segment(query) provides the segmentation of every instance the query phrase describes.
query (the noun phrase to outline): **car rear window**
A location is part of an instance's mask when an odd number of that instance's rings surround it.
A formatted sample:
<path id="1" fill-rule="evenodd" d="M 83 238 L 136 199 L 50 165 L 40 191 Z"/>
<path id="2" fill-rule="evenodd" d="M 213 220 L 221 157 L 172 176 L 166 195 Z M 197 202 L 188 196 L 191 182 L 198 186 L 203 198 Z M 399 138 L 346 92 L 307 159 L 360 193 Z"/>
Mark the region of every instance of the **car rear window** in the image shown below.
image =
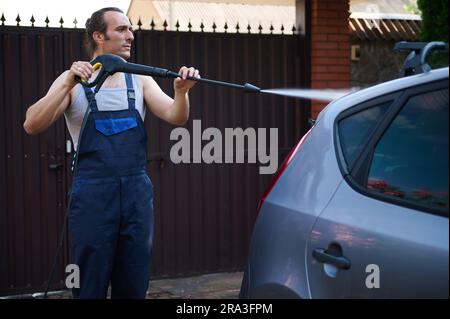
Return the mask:
<path id="1" fill-rule="evenodd" d="M 399 198 L 418 205 L 446 211 L 448 217 L 449 199 L 448 191 L 449 181 L 449 169 L 448 165 L 449 157 L 449 113 L 448 88 L 414 96 L 410 98 L 390 125 L 376 145 L 367 181 L 367 187 L 372 190 L 393 197 Z"/>
<path id="2" fill-rule="evenodd" d="M 364 147 L 370 136 L 392 103 L 392 100 L 384 103 L 374 106 L 349 116 L 341 120 L 338 125 L 339 138 L 343 154 L 348 168 L 352 167 Z"/>

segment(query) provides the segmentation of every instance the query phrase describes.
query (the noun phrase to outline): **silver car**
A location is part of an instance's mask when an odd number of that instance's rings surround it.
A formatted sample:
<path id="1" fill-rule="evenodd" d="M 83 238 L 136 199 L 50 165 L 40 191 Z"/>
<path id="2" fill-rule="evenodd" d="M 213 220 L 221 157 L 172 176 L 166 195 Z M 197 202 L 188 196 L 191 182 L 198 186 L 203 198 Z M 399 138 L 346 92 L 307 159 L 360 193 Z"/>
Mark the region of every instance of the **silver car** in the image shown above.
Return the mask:
<path id="1" fill-rule="evenodd" d="M 449 150 L 448 146 L 449 126 L 448 67 L 398 79 L 350 94 L 331 103 L 321 112 L 314 126 L 303 138 L 281 166 L 272 184 L 262 199 L 250 246 L 249 258 L 240 293 L 240 298 L 448 298 L 449 294 Z"/>

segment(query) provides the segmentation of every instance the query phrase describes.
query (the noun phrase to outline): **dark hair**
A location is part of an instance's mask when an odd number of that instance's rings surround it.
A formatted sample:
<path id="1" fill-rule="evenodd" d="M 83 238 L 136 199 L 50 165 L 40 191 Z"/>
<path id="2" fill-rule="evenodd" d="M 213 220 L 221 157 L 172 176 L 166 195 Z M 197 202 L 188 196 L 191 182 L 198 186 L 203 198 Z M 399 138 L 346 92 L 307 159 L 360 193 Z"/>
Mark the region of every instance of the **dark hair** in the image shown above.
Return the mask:
<path id="1" fill-rule="evenodd" d="M 94 32 L 98 31 L 106 36 L 107 25 L 104 19 L 104 13 L 109 11 L 113 11 L 117 12 L 124 13 L 121 9 L 114 7 L 107 7 L 99 10 L 93 13 L 89 19 L 87 19 L 86 24 L 85 47 L 89 56 L 92 57 L 97 45 L 92 37 Z"/>

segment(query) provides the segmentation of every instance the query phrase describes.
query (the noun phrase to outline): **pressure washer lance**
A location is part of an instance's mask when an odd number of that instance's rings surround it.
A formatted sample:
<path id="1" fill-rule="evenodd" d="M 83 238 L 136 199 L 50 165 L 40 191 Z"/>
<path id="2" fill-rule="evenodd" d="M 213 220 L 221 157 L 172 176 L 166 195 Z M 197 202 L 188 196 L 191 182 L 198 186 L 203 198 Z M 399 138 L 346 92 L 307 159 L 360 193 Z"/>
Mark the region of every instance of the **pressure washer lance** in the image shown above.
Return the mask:
<path id="1" fill-rule="evenodd" d="M 105 54 L 97 57 L 91 61 L 94 70 L 101 69 L 95 80 L 89 83 L 81 80 L 79 77 L 76 77 L 81 84 L 87 87 L 95 87 L 94 93 L 97 93 L 108 76 L 110 76 L 117 72 L 145 75 L 156 77 L 169 78 L 177 78 L 182 76 L 172 71 L 162 68 L 127 62 L 122 58 L 118 56 L 110 54 Z M 354 90 L 325 90 L 303 89 L 262 89 L 246 82 L 244 85 L 203 78 L 199 78 L 188 76 L 187 79 L 203 83 L 216 85 L 239 89 L 249 93 L 264 93 L 311 100 L 319 100 L 329 102 L 348 94 L 354 92 Z"/>
<path id="2" fill-rule="evenodd" d="M 94 70 L 100 69 L 99 73 L 95 80 L 89 83 L 81 81 L 82 85 L 89 87 L 95 87 L 95 92 L 98 92 L 103 84 L 107 77 L 112 75 L 117 72 L 129 73 L 166 78 L 177 78 L 182 76 L 175 72 L 162 68 L 155 67 L 127 62 L 122 58 L 118 56 L 110 54 L 97 56 L 91 63 L 93 66 Z M 261 89 L 251 84 L 247 83 L 243 85 L 208 79 L 188 76 L 186 79 L 204 83 L 228 87 L 242 89 L 246 92 L 253 93 L 257 93 L 261 92 Z M 79 76 L 76 80 L 80 81 Z"/>

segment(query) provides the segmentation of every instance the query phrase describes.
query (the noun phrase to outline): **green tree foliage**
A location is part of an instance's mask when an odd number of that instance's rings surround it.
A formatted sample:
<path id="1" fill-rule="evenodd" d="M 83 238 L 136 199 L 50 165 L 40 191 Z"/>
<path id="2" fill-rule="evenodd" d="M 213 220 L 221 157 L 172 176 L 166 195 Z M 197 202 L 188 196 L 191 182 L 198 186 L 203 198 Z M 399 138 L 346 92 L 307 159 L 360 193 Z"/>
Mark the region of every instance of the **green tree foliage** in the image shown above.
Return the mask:
<path id="1" fill-rule="evenodd" d="M 418 7 L 417 2 L 416 0 L 410 0 L 407 2 L 409 3 L 404 5 L 404 8 L 407 13 L 412 14 L 420 15 L 421 12 L 420 11 Z"/>
<path id="2" fill-rule="evenodd" d="M 448 42 L 449 36 L 448 18 L 449 2 L 448 0 L 418 0 L 418 4 L 419 8 L 422 13 L 422 27 L 421 40 L 426 42 L 431 41 L 443 41 Z"/>
<path id="3" fill-rule="evenodd" d="M 421 41 L 427 42 L 434 41 L 443 41 L 448 43 L 449 39 L 448 14 L 449 6 L 449 0 L 418 0 L 418 6 L 422 14 L 422 22 Z M 446 53 L 433 54 L 428 61 L 433 68 L 448 65 L 448 52 Z"/>

